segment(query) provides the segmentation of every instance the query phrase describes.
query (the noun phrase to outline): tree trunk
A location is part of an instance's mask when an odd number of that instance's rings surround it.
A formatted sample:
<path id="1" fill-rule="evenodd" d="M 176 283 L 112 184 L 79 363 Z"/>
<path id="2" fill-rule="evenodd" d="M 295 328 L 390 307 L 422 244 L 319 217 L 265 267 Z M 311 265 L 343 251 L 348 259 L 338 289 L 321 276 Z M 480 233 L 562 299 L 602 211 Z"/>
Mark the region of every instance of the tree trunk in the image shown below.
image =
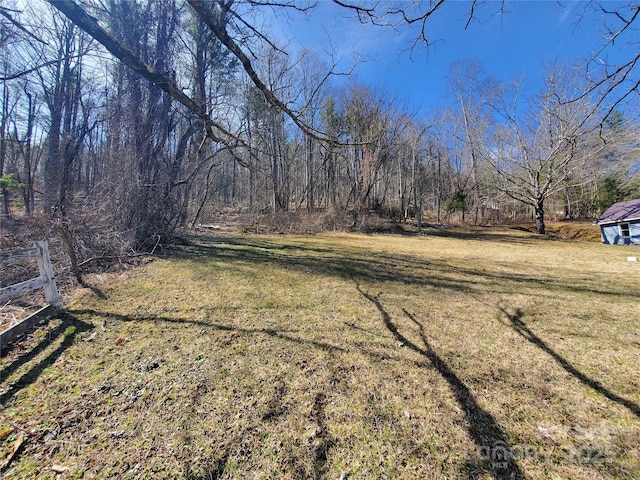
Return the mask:
<path id="1" fill-rule="evenodd" d="M 5 161 L 7 145 L 6 141 L 7 137 L 6 132 L 9 115 L 8 114 L 9 110 L 8 108 L 9 98 L 8 89 L 5 83 L 3 81 L 3 94 L 2 117 L 0 125 L 0 176 L 5 175 Z M 4 215 L 8 217 L 10 215 L 9 204 L 9 194 L 8 189 L 3 187 L 1 190 L 2 192 Z"/>
<path id="2" fill-rule="evenodd" d="M 572 220 L 573 216 L 573 214 L 571 204 L 570 192 L 568 182 L 565 182 L 564 197 L 564 220 Z"/>
<path id="3" fill-rule="evenodd" d="M 335 210 L 337 206 L 337 187 L 336 162 L 334 150 L 334 146 L 331 144 L 330 148 L 328 169 L 327 170 L 327 177 L 328 183 L 327 188 L 329 192 L 330 203 L 331 207 Z"/>
<path id="4" fill-rule="evenodd" d="M 60 135 L 61 115 L 55 105 L 50 105 L 51 124 L 47 142 L 47 147 L 48 151 L 44 167 L 44 214 L 48 216 L 53 214 L 56 206 L 56 195 L 59 191 L 61 169 L 60 152 Z"/>
<path id="5" fill-rule="evenodd" d="M 25 93 L 28 100 L 28 107 L 27 130 L 24 139 L 23 156 L 24 160 L 23 179 L 23 198 L 25 206 L 26 216 L 32 216 L 34 195 L 33 184 L 32 159 L 32 138 L 35 115 L 35 106 L 33 100 L 33 95 L 27 91 L 25 86 Z"/>
<path id="6" fill-rule="evenodd" d="M 272 201 L 273 213 L 277 212 L 280 208 L 279 183 L 279 178 L 278 161 L 275 150 L 275 138 L 273 138 L 274 146 L 273 145 L 272 157 L 271 161 L 272 161 L 271 169 L 272 183 L 273 192 Z"/>
<path id="7" fill-rule="evenodd" d="M 537 233 L 542 235 L 546 234 L 545 220 L 544 217 L 544 204 L 543 200 L 538 200 L 534 208 L 535 209 L 535 213 L 536 227 Z"/>
<path id="8" fill-rule="evenodd" d="M 75 251 L 73 240 L 71 238 L 67 228 L 63 223 L 64 219 L 58 224 L 58 229 L 61 235 L 61 238 L 66 248 L 70 258 L 72 272 L 80 285 L 86 286 L 83 278 L 78 266 L 77 257 Z"/>
<path id="9" fill-rule="evenodd" d="M 307 210 L 311 212 L 315 207 L 315 177 L 313 157 L 313 139 L 307 135 L 305 145 L 306 174 L 307 190 Z"/>
<path id="10" fill-rule="evenodd" d="M 437 166 L 436 189 L 436 198 L 437 206 L 436 204 L 437 220 L 438 225 L 441 221 L 441 217 L 442 195 L 442 158 L 441 153 L 439 150 L 437 153 Z"/>

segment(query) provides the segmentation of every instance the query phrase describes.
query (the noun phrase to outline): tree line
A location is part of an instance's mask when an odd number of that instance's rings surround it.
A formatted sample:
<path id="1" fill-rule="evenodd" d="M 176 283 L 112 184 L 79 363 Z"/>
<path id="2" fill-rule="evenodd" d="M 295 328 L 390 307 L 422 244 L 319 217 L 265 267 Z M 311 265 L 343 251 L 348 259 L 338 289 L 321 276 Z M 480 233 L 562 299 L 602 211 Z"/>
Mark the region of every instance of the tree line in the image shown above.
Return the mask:
<path id="1" fill-rule="evenodd" d="M 538 232 L 545 233 L 545 218 L 592 218 L 613 202 L 640 194 L 638 155 L 638 122 L 633 83 L 637 57 L 624 64 L 585 73 L 589 60 L 573 65 L 547 64 L 541 89 L 526 92 L 522 78 L 506 84 L 494 80 L 473 60 L 454 62 L 449 71 L 450 102 L 421 119 L 390 94 L 336 74 L 336 65 L 311 48 L 292 52 L 258 26 L 262 9 L 305 14 L 314 4 L 302 2 L 256 2 L 155 0 L 139 1 L 94 0 L 77 3 L 66 1 L 0 5 L 1 33 L 2 121 L 0 127 L 0 183 L 3 213 L 45 214 L 64 230 L 77 223 L 110 229 L 114 237 L 134 250 L 148 250 L 168 241 L 178 228 L 207 221 L 212 212 L 221 210 L 258 215 L 293 211 L 328 212 L 341 216 L 347 227 L 361 228 L 372 213 L 386 215 L 400 222 L 443 222 L 454 218 L 475 224 L 535 218 Z M 335 2 L 359 21 L 396 26 L 398 17 L 406 28 L 418 27 L 417 41 L 427 42 L 427 20 L 442 7 L 439 1 L 418 11 L 381 10 L 378 4 Z M 639 8 L 632 3 L 615 11 L 618 27 L 605 22 L 612 32 L 632 30 Z M 601 6 L 592 11 L 609 21 Z M 468 19 L 477 14 L 472 1 Z"/>

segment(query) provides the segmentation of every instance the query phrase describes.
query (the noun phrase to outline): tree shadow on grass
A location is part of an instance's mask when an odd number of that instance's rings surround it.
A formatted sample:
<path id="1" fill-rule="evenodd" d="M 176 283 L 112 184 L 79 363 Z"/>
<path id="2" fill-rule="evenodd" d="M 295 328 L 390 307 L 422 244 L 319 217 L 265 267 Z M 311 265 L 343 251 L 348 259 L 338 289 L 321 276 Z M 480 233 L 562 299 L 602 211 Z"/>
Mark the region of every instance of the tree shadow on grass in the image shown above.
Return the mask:
<path id="1" fill-rule="evenodd" d="M 543 340 L 530 329 L 522 319 L 524 313 L 519 307 L 512 314 L 505 308 L 498 306 L 499 310 L 504 314 L 509 321 L 509 326 L 517 333 L 525 339 L 541 349 L 553 358 L 562 368 L 581 382 L 612 401 L 626 408 L 637 417 L 640 418 L 640 407 L 639 405 L 612 392 L 599 382 L 590 378 L 575 367 L 566 359 L 554 350 Z"/>
<path id="2" fill-rule="evenodd" d="M 124 322 L 160 322 L 172 324 L 183 324 L 215 330 L 223 332 L 233 332 L 245 335 L 265 335 L 269 337 L 301 345 L 307 348 L 316 348 L 332 355 L 336 353 L 347 353 L 351 350 L 347 348 L 327 343 L 293 336 L 289 334 L 287 330 L 267 328 L 245 328 L 225 325 L 207 321 L 176 318 L 164 316 L 157 316 L 139 317 L 98 311 L 91 309 L 79 309 L 70 311 L 77 315 L 87 315 Z M 319 479 L 326 478 L 329 453 L 336 443 L 326 424 L 326 412 L 327 396 L 323 391 L 315 394 L 311 415 L 311 419 L 318 425 L 308 448 L 312 462 L 311 471 L 306 471 L 303 466 L 295 466 L 298 478 L 312 478 Z M 194 473 L 189 465 L 185 466 L 187 479 L 216 479 L 224 476 L 233 449 L 242 442 L 242 438 L 252 433 L 252 429 L 246 429 L 225 444 L 221 454 L 207 461 L 204 474 L 202 472 Z M 288 390 L 288 385 L 281 380 L 275 380 L 274 385 L 274 392 L 265 405 L 266 409 L 259 417 L 261 422 L 268 423 L 276 420 L 287 413 L 287 407 L 281 402 Z M 362 353 L 371 357 L 381 359 L 375 354 L 362 349 Z"/>
<path id="3" fill-rule="evenodd" d="M 89 283 L 83 280 L 80 284 L 81 286 L 90 290 L 91 290 L 94 295 L 103 300 L 107 300 L 107 297 L 101 289 L 96 286 Z"/>
<path id="4" fill-rule="evenodd" d="M 328 352 L 348 352 L 345 348 L 327 343 L 295 337 L 287 334 L 285 330 L 278 330 L 270 328 L 244 328 L 215 323 L 207 321 L 183 319 L 164 316 L 157 316 L 141 317 L 130 315 L 125 315 L 108 312 L 103 312 L 91 309 L 77 309 L 68 311 L 78 315 L 91 315 L 124 322 L 157 322 L 181 324 L 187 324 L 211 328 L 215 330 L 255 335 L 262 334 L 287 341 L 315 347 Z"/>
<path id="5" fill-rule="evenodd" d="M 415 316 L 403 309 L 406 316 L 418 327 L 424 348 L 417 346 L 404 336 L 394 324 L 390 315 L 384 308 L 378 297 L 362 290 L 361 285 L 356 285 L 357 290 L 378 309 L 386 327 L 398 341 L 402 342 L 405 346 L 428 359 L 444 379 L 448 382 L 452 392 L 465 415 L 468 433 L 476 445 L 476 451 L 479 459 L 469 458 L 466 465 L 468 478 L 481 478 L 488 472 L 496 479 L 511 479 L 524 478 L 524 475 L 511 453 L 511 449 L 505 433 L 491 414 L 483 409 L 478 403 L 470 390 L 433 348 L 428 339 L 423 325 L 416 320 Z"/>
<path id="6" fill-rule="evenodd" d="M 358 246 L 344 247 L 321 246 L 311 243 L 298 243 L 284 239 L 280 242 L 260 238 L 234 237 L 210 237 L 194 237 L 191 243 L 171 252 L 174 258 L 196 263 L 201 266 L 203 262 L 214 261 L 233 263 L 238 262 L 253 265 L 268 265 L 313 274 L 353 280 L 364 283 L 389 281 L 466 293 L 474 293 L 480 284 L 493 283 L 499 285 L 505 282 L 541 287 L 546 291 L 564 291 L 626 297 L 630 295 L 629 290 L 615 285 L 601 286 L 583 285 L 579 279 L 566 278 L 560 281 L 544 276 L 515 271 L 505 272 L 454 263 L 424 255 L 372 251 Z M 485 235 L 481 240 L 494 241 L 491 236 Z"/>
<path id="7" fill-rule="evenodd" d="M 60 357 L 73 343 L 78 334 L 93 329 L 92 325 L 83 322 L 67 312 L 62 312 L 56 317 L 62 321 L 59 326 L 49 332 L 37 345 L 5 367 L 0 373 L 0 384 L 4 383 L 9 376 L 21 367 L 36 359 L 37 356 L 45 352 L 60 336 L 64 337 L 61 343 L 16 380 L 0 396 L 0 405 L 4 406 L 22 389 L 36 381 L 38 377 Z"/>
<path id="8" fill-rule="evenodd" d="M 203 328 L 245 335 L 264 335 L 310 348 L 316 348 L 329 354 L 353 352 L 354 348 L 360 353 L 374 362 L 393 360 L 399 361 L 403 360 L 384 353 L 372 351 L 361 345 L 354 345 L 342 344 L 342 346 L 311 339 L 298 337 L 290 334 L 298 330 L 266 328 L 246 328 L 233 326 L 202 320 L 185 319 L 177 317 L 159 316 L 148 316 L 126 315 L 91 309 L 75 309 L 67 311 L 76 315 L 85 315 L 124 322 L 156 322 L 199 326 Z M 408 361 L 409 365 L 422 367 L 424 365 Z"/>
<path id="9" fill-rule="evenodd" d="M 451 273 L 458 273 L 449 266 L 431 259 L 427 260 L 416 256 L 375 252 L 359 247 L 347 248 L 343 246 L 334 248 L 284 241 L 280 243 L 262 239 L 225 237 L 220 239 L 211 238 L 201 239 L 207 243 L 195 243 L 174 252 L 172 257 L 201 264 L 203 259 L 231 263 L 236 262 L 252 265 L 270 265 L 285 269 L 296 270 L 316 275 L 324 275 L 336 278 L 355 279 L 362 281 L 390 281 L 429 286 L 459 291 L 469 291 L 473 286 L 471 279 L 451 278 Z"/>
<path id="10" fill-rule="evenodd" d="M 326 394 L 320 392 L 315 395 L 313 407 L 311 416 L 317 425 L 312 444 L 313 471 L 315 480 L 319 480 L 326 478 L 328 457 L 330 449 L 336 444 L 330 434 L 326 424 L 326 413 L 325 413 L 327 398 Z"/>
<path id="11" fill-rule="evenodd" d="M 446 228 L 428 227 L 424 233 L 427 236 L 465 240 L 477 240 L 512 244 L 530 245 L 542 241 L 554 241 L 554 237 L 537 234 L 525 229 L 502 227 L 502 231 L 497 227 L 490 227 L 485 230 L 484 227 L 476 227 L 472 229 L 460 228 Z M 526 235 L 514 235 L 514 230 L 526 231 Z"/>

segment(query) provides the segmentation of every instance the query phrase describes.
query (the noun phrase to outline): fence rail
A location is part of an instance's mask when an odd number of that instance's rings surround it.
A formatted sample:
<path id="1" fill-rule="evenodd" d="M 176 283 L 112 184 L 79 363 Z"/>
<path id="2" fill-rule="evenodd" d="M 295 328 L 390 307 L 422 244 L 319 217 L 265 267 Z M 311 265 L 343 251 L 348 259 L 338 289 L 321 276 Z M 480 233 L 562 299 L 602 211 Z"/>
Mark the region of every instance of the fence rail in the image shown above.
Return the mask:
<path id="1" fill-rule="evenodd" d="M 0 289 L 0 303 L 6 302 L 37 290 L 44 289 L 47 305 L 8 329 L 0 333 L 0 349 L 33 327 L 38 320 L 53 315 L 59 311 L 61 307 L 53 270 L 46 241 L 38 241 L 33 248 L 7 252 L 0 252 L 0 264 L 12 264 L 33 258 L 37 259 L 39 276 L 16 284 L 10 285 Z"/>

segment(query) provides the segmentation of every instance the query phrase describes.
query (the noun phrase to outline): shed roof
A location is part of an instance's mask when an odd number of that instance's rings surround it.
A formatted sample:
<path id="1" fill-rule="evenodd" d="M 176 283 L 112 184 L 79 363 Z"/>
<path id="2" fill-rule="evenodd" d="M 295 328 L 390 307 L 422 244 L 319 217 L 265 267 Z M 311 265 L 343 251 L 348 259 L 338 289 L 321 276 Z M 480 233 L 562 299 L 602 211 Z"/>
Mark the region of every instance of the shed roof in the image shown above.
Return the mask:
<path id="1" fill-rule="evenodd" d="M 604 212 L 601 216 L 596 219 L 596 223 L 599 224 L 614 223 L 622 221 L 628 221 L 640 219 L 640 199 L 633 200 L 615 203 Z"/>

